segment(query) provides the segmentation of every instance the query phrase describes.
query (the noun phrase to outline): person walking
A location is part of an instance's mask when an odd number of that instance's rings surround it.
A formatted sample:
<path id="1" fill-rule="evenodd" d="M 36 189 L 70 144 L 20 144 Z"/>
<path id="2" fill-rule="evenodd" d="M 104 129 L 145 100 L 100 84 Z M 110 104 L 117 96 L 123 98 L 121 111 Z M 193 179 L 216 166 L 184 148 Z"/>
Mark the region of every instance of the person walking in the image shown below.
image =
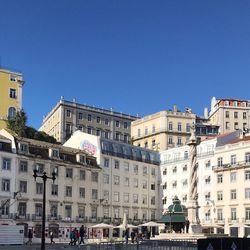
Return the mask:
<path id="1" fill-rule="evenodd" d="M 80 228 L 79 233 L 80 231 L 80 237 L 79 245 L 80 247 L 81 243 L 85 244 L 84 243 L 85 229 L 83 224 Z"/>
<path id="2" fill-rule="evenodd" d="M 131 232 L 131 242 L 134 243 L 135 235 L 135 233 L 133 229 Z"/>
<path id="3" fill-rule="evenodd" d="M 70 234 L 69 237 L 70 235 L 70 240 L 69 245 L 73 245 L 74 239 L 74 233 L 73 229 L 70 230 Z"/>
<path id="4" fill-rule="evenodd" d="M 54 237 L 52 230 L 50 233 L 50 237 L 51 243 L 50 241 L 51 244 L 55 243 L 53 239 Z"/>
<path id="5" fill-rule="evenodd" d="M 27 244 L 32 245 L 33 234 L 32 229 L 29 229 L 28 234 L 28 242 L 27 240 L 26 245 L 29 245 Z"/>

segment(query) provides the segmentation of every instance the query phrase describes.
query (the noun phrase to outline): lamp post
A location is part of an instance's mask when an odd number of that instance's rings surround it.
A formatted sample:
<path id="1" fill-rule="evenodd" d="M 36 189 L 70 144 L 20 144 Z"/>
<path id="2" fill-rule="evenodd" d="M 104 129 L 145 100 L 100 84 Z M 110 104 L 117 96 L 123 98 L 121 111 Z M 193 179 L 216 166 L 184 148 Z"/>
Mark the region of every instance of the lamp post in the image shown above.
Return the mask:
<path id="1" fill-rule="evenodd" d="M 46 206 L 46 183 L 47 179 L 52 179 L 54 184 L 54 182 L 56 178 L 56 169 L 52 171 L 52 176 L 47 176 L 46 172 L 44 171 L 42 175 L 38 175 L 38 166 L 36 166 L 33 170 L 33 176 L 36 182 L 36 178 L 42 178 L 43 180 L 43 205 L 42 222 L 42 231 L 41 246 L 41 250 L 45 250 L 45 224 L 46 210 L 45 212 Z"/>

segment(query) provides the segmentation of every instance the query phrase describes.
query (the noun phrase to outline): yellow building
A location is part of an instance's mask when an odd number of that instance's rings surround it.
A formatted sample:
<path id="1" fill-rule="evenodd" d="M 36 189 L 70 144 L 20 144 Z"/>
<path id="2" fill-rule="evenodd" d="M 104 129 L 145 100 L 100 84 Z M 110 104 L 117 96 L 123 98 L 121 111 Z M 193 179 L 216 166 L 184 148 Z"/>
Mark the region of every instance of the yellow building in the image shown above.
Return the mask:
<path id="1" fill-rule="evenodd" d="M 16 112 L 22 109 L 22 89 L 24 82 L 22 78 L 22 74 L 20 73 L 0 68 L 0 129 L 5 128 L 6 128 L 6 121 L 8 117 L 12 117 L 15 116 Z"/>

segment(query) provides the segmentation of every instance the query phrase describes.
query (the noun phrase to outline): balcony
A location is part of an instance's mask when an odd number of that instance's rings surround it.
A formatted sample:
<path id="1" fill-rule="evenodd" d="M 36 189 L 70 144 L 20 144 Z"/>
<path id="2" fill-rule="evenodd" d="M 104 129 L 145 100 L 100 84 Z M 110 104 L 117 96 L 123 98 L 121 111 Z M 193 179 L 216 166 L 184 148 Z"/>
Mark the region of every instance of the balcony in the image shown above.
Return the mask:
<path id="1" fill-rule="evenodd" d="M 58 221 L 62 220 L 62 217 L 59 215 L 48 215 L 47 218 L 48 221 Z"/>
<path id="2" fill-rule="evenodd" d="M 225 219 L 219 218 L 221 219 L 214 219 L 214 222 L 220 224 L 225 224 Z"/>
<path id="3" fill-rule="evenodd" d="M 64 217 L 66 218 L 62 218 L 62 221 L 67 223 L 68 222 L 69 223 L 74 222 L 73 218 L 69 217 Z"/>
<path id="4" fill-rule="evenodd" d="M 117 225 L 121 224 L 122 220 L 121 218 L 113 218 L 113 219 L 112 223 L 116 225 Z"/>
<path id="5" fill-rule="evenodd" d="M 103 217 L 103 222 L 106 223 L 111 223 L 111 217 Z"/>
<path id="6" fill-rule="evenodd" d="M 9 214 L 0 214 L 0 219 L 11 219 L 11 215 Z"/>
<path id="7" fill-rule="evenodd" d="M 233 223 L 231 224 L 238 223 L 239 222 L 239 218 L 235 218 L 233 219 L 229 218 L 228 221 L 228 223 Z"/>
<path id="8" fill-rule="evenodd" d="M 98 222 L 97 217 L 89 217 L 89 223 L 97 223 Z"/>
<path id="9" fill-rule="evenodd" d="M 21 214 L 16 214 L 15 219 L 18 220 L 22 220 L 29 221 L 30 219 L 30 214 L 25 214 L 19 215 Z"/>
<path id="10" fill-rule="evenodd" d="M 32 221 L 41 221 L 42 220 L 42 216 L 40 215 L 32 214 Z"/>
<path id="11" fill-rule="evenodd" d="M 79 223 L 87 223 L 88 221 L 88 217 L 81 217 L 77 216 L 76 218 L 76 222 Z"/>

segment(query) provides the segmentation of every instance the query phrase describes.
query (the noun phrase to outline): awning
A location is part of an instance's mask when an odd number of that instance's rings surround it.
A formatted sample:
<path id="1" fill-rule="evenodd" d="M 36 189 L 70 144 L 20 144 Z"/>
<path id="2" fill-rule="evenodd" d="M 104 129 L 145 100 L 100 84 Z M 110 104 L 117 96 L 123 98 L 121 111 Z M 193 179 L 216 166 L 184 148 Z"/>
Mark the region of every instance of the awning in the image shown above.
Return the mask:
<path id="1" fill-rule="evenodd" d="M 163 217 L 156 222 L 161 223 L 184 223 L 186 220 L 184 215 L 182 214 L 172 214 L 171 216 L 168 214 L 166 214 L 162 216 Z"/>

